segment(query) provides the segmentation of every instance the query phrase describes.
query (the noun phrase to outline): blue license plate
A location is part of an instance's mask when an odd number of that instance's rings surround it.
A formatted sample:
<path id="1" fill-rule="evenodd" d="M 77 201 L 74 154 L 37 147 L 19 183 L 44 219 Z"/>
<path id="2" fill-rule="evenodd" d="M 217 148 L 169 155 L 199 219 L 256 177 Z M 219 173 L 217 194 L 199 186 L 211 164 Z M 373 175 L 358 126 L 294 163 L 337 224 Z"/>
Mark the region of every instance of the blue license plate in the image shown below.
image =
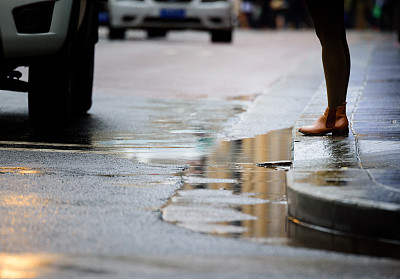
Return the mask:
<path id="1" fill-rule="evenodd" d="M 166 18 L 177 19 L 184 18 L 185 16 L 185 10 L 183 9 L 161 9 L 160 12 L 160 17 L 162 18 Z"/>

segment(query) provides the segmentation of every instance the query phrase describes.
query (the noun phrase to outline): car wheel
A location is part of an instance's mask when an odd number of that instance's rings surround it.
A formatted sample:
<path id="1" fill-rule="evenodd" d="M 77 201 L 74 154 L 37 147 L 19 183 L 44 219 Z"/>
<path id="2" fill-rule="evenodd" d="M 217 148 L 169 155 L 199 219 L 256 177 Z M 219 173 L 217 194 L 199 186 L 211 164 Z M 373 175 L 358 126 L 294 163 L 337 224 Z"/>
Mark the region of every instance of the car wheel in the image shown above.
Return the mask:
<path id="1" fill-rule="evenodd" d="M 121 40 L 125 39 L 125 35 L 126 31 L 124 28 L 115 28 L 110 26 L 109 28 L 109 32 L 108 37 L 110 40 Z"/>
<path id="2" fill-rule="evenodd" d="M 212 31 L 211 32 L 211 41 L 214 43 L 231 43 L 232 41 L 233 30 L 214 30 Z"/>
<path id="3" fill-rule="evenodd" d="M 70 51 L 66 51 L 52 59 L 48 59 L 39 64 L 31 65 L 29 69 L 29 78 L 30 88 L 28 94 L 29 119 L 32 126 L 35 130 L 49 129 L 51 130 L 61 128 L 66 124 L 71 111 L 71 90 L 73 86 L 73 75 L 74 61 Z"/>
<path id="4" fill-rule="evenodd" d="M 73 87 L 71 98 L 71 114 L 78 116 L 85 115 L 92 105 L 92 90 L 93 86 L 94 64 L 94 45 L 91 46 L 84 49 L 80 49 L 77 54 L 77 64 L 75 72 L 75 81 Z"/>
<path id="5" fill-rule="evenodd" d="M 148 39 L 157 38 L 163 38 L 167 36 L 168 30 L 162 29 L 147 29 L 147 37 Z"/>
<path id="6" fill-rule="evenodd" d="M 83 22 L 78 32 L 69 40 L 58 54 L 45 58 L 39 63 L 30 65 L 29 72 L 29 82 L 28 103 L 30 123 L 35 130 L 48 130 L 61 129 L 67 124 L 70 117 L 73 114 L 77 115 L 86 113 L 90 108 L 92 103 L 92 93 L 94 61 L 94 46 L 98 39 L 97 34 L 98 25 L 97 18 L 97 5 L 88 6 Z"/>
<path id="7" fill-rule="evenodd" d="M 72 114 L 78 116 L 86 114 L 91 107 L 92 103 L 92 91 L 93 85 L 94 65 L 95 43 L 97 39 L 96 35 L 98 30 L 98 24 L 97 19 L 98 13 L 96 7 L 91 7 L 87 13 L 81 27 L 76 40 L 76 65 L 74 73 L 74 82 L 72 91 L 71 106 Z M 92 39 L 88 40 L 92 35 Z"/>

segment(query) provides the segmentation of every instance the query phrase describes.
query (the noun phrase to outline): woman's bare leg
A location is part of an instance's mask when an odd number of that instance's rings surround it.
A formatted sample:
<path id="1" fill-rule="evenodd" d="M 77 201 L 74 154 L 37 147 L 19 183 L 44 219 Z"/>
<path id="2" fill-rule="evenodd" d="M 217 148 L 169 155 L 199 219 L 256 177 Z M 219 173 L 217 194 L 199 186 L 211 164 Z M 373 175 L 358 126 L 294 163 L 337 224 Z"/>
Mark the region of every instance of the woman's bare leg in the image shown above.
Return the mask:
<path id="1" fill-rule="evenodd" d="M 307 4 L 313 21 L 316 33 L 320 41 L 322 48 L 322 58 L 326 84 L 328 101 L 328 107 L 334 109 L 342 105 L 346 102 L 346 98 L 350 72 L 350 57 L 343 20 L 344 10 L 344 0 L 307 0 Z"/>

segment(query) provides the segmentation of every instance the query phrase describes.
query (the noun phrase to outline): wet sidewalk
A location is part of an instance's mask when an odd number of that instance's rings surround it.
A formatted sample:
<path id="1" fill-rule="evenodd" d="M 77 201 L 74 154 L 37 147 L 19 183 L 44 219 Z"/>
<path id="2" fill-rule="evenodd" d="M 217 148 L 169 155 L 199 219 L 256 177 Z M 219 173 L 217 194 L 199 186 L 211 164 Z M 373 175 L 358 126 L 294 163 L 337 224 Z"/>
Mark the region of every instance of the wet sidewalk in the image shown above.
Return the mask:
<path id="1" fill-rule="evenodd" d="M 293 222 L 321 231 L 359 237 L 385 243 L 400 244 L 400 47 L 394 35 L 387 34 L 352 47 L 352 68 L 348 96 L 347 114 L 351 123 L 351 131 L 349 137 L 334 137 L 330 136 L 308 137 L 298 132 L 299 127 L 313 122 L 326 108 L 326 90 L 323 85 L 317 90 L 293 129 L 293 149 L 292 153 L 293 167 L 287 174 L 288 213 Z"/>

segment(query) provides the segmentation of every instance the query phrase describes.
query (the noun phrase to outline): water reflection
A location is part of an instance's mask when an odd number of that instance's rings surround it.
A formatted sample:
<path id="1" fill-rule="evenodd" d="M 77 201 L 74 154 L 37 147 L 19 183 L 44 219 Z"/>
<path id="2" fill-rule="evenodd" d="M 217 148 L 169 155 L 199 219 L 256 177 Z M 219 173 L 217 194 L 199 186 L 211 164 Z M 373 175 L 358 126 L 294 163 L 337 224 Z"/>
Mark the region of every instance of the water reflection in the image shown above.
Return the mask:
<path id="1" fill-rule="evenodd" d="M 320 187 L 329 186 L 336 186 L 334 187 L 344 186 L 348 185 L 357 181 L 358 177 L 352 177 L 348 175 L 348 173 L 342 171 L 347 168 L 343 168 L 340 170 L 317 170 L 308 174 L 305 174 L 304 177 L 298 180 L 299 183 L 305 183 Z"/>
<path id="2" fill-rule="evenodd" d="M 40 174 L 44 174 L 44 172 L 38 169 L 36 169 L 25 167 L 0 167 L 0 174 L 17 174 L 21 175 Z"/>
<path id="3" fill-rule="evenodd" d="M 43 275 L 47 273 L 50 263 L 54 261 L 54 255 L 52 256 L 29 254 L 16 254 L 0 253 L 0 278 L 6 278 L 10 279 L 19 278 L 36 278 Z"/>
<path id="4" fill-rule="evenodd" d="M 190 167 L 184 174 L 185 183 L 183 189 L 177 193 L 170 204 L 164 208 L 163 220 L 173 222 L 184 227 L 197 231 L 244 237 L 269 238 L 286 238 L 286 232 L 286 176 L 284 171 L 258 167 L 256 163 L 269 161 L 290 160 L 291 154 L 291 129 L 276 130 L 253 138 L 222 142 L 218 144 L 211 154 L 190 163 Z M 215 215 L 210 220 L 210 214 Z M 221 215 L 215 217 L 216 213 Z"/>
<path id="5" fill-rule="evenodd" d="M 358 236 L 338 234 L 333 231 L 325 231 L 320 228 L 311 228 L 293 220 L 288 220 L 287 215 L 286 184 L 286 173 L 283 168 L 264 168 L 256 165 L 261 162 L 283 161 L 285 166 L 291 157 L 291 142 L 292 138 L 291 129 L 273 131 L 253 138 L 222 142 L 216 146 L 210 154 L 190 163 L 190 167 L 183 173 L 184 185 L 163 209 L 163 219 L 184 228 L 199 232 L 214 234 L 231 237 L 238 237 L 264 244 L 275 244 L 331 250 L 349 253 L 379 256 L 400 257 L 398 244 L 384 243 L 374 239 L 363 239 Z M 344 187 L 348 184 L 354 183 L 353 178 L 344 177 L 342 172 L 331 170 L 318 170 L 304 178 L 304 182 L 326 186 L 335 186 Z"/>
<path id="6" fill-rule="evenodd" d="M 345 137 L 338 137 L 326 136 L 320 137 L 320 140 L 316 141 L 311 137 L 303 137 L 297 134 L 294 143 L 294 149 L 298 151 L 293 155 L 296 156 L 294 163 L 294 168 L 320 169 L 322 165 L 324 168 L 335 169 L 347 167 L 348 168 L 357 168 L 356 146 L 354 145 L 355 137 L 351 134 Z M 296 142 L 302 142 L 299 144 Z"/>
<path id="7" fill-rule="evenodd" d="M 400 258 L 400 253 L 399 244 L 395 243 L 379 241 L 375 239 L 363 238 L 359 236 L 339 234 L 329 230 L 321 231 L 322 228 L 315 227 L 313 228 L 301 223 L 294 219 L 293 222 L 288 222 L 288 236 L 290 240 L 289 244 L 292 246 L 313 248 L 354 254 L 358 254 L 382 257 Z"/>

